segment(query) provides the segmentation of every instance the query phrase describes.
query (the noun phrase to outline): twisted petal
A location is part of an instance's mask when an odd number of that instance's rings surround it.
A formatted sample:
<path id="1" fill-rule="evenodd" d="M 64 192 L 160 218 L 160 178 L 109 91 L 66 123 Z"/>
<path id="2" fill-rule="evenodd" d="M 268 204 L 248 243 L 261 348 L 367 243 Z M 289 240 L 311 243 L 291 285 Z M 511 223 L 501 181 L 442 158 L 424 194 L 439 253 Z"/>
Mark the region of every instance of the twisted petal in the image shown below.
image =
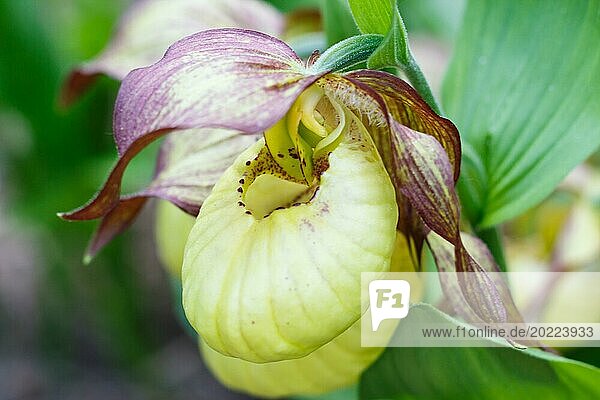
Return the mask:
<path id="1" fill-rule="evenodd" d="M 101 74 L 105 74 L 115 79 L 121 80 L 133 69 L 150 65 L 160 59 L 170 44 L 196 32 L 212 28 L 227 27 L 235 27 L 260 30 L 278 37 L 283 31 L 284 19 L 276 10 L 264 2 L 256 0 L 141 0 L 133 3 L 118 24 L 115 35 L 103 51 L 95 58 L 79 66 L 70 73 L 61 93 L 61 104 L 69 105 Z"/>
<path id="2" fill-rule="evenodd" d="M 87 249 L 84 259 L 87 263 L 108 243 L 117 235 L 129 227 L 149 198 L 154 197 L 165 199 L 176 205 L 190 214 L 197 215 L 199 208 L 220 176 L 232 163 L 239 154 L 257 139 L 257 135 L 242 135 L 236 132 L 218 129 L 194 129 L 180 132 L 167 138 L 161 147 L 154 178 L 146 188 L 132 195 L 122 196 L 115 207 L 104 216 Z"/>
<path id="3" fill-rule="evenodd" d="M 436 139 L 443 147 L 452 165 L 453 177 L 456 182 L 460 173 L 461 151 L 461 146 L 459 132 L 451 121 L 436 114 L 409 84 L 393 75 L 381 71 L 361 70 L 344 75 L 348 79 L 364 83 L 374 90 L 384 101 L 388 112 L 395 121 L 413 130 L 430 135 Z"/>
<path id="4" fill-rule="evenodd" d="M 277 39 L 258 32 L 236 29 L 218 29 L 198 33 L 182 40 L 171 46 L 164 57 L 154 65 L 131 72 L 124 80 L 117 99 L 114 121 L 114 132 L 119 158 L 103 188 L 88 204 L 78 210 L 60 215 L 65 219 L 74 220 L 95 219 L 110 213 L 118 203 L 121 179 L 129 161 L 148 144 L 167 133 L 176 130 L 198 128 L 224 128 L 251 134 L 262 131 L 281 119 L 299 94 L 319 76 L 306 76 L 301 62 L 289 47 Z"/>
<path id="5" fill-rule="evenodd" d="M 391 134 L 395 167 L 398 172 L 395 184 L 410 201 L 428 227 L 444 240 L 430 240 L 429 245 L 436 257 L 439 269 L 461 272 L 476 272 L 476 274 L 459 274 L 457 281 L 446 282 L 446 292 L 460 292 L 478 320 L 486 322 L 519 322 L 521 317 L 504 282 L 492 279 L 485 271 L 498 272 L 497 266 L 483 245 L 472 246 L 472 251 L 476 251 L 477 260 L 468 252 L 462 241 L 459 224 L 459 205 L 454 186 L 452 168 L 447 155 L 437 140 L 428 135 L 413 131 L 391 119 Z M 448 254 L 447 243 L 454 248 L 453 260 Z"/>
<path id="6" fill-rule="evenodd" d="M 435 138 L 444 148 L 452 166 L 454 182 L 458 179 L 460 171 L 461 155 L 461 146 L 459 132 L 452 122 L 436 114 L 409 84 L 395 76 L 379 71 L 361 70 L 349 73 L 345 77 L 354 83 L 366 85 L 380 96 L 390 117 L 401 124 L 415 131 L 428 134 Z M 421 220 L 411 203 L 399 189 L 396 194 L 399 211 L 399 228 L 411 241 L 417 261 L 418 261 L 425 235 Z M 393 158 L 389 132 L 386 126 L 386 129 L 372 129 L 374 139 L 380 149 L 385 148 L 382 154 L 387 165 L 391 165 Z M 393 178 L 398 170 L 393 168 L 388 171 Z"/>
<path id="7" fill-rule="evenodd" d="M 478 257 L 476 261 L 467 250 L 462 241 L 459 228 L 460 208 L 454 185 L 459 173 L 460 157 L 460 142 L 457 129 L 451 122 L 435 114 L 410 86 L 396 77 L 383 72 L 367 71 L 358 71 L 342 76 L 329 75 L 318 82 L 326 89 L 333 91 L 344 104 L 370 121 L 370 131 L 377 145 L 395 187 L 400 214 L 399 227 L 412 239 L 417 255 L 428 228 L 439 235 L 441 240 L 430 240 L 429 244 L 438 260 L 438 269 L 462 272 L 480 272 L 472 275 L 459 274 L 456 280 L 442 282 L 448 295 L 456 294 L 454 303 L 464 305 L 479 320 L 490 322 L 521 321 L 521 318 L 503 281 L 496 281 L 485 271 L 498 271 L 492 257 Z M 447 243 L 454 251 L 454 257 L 448 258 Z"/>
<path id="8" fill-rule="evenodd" d="M 321 175 L 319 189 L 309 202 L 273 211 L 268 217 L 250 215 L 243 202 L 241 183 L 261 152 L 267 151 L 262 140 L 240 156 L 215 186 L 202 208 L 187 243 L 182 274 L 184 308 L 188 319 L 209 346 L 221 353 L 255 362 L 268 362 L 304 356 L 330 341 L 354 323 L 361 316 L 360 295 L 360 272 L 365 271 L 388 271 L 394 243 L 397 214 L 394 191 L 380 159 L 369 137 L 351 128 L 329 158 L 329 168 Z"/>
<path id="9" fill-rule="evenodd" d="M 481 318 L 477 313 L 469 304 L 469 300 L 462 292 L 458 274 L 452 274 L 456 269 L 456 258 L 455 249 L 453 245 L 431 230 L 427 236 L 427 241 L 432 251 L 439 271 L 444 273 L 439 276 L 442 283 L 442 288 L 445 294 L 445 300 L 450 308 L 458 315 L 470 322 L 481 322 Z M 496 272 L 496 263 L 486 246 L 478 239 L 462 232 L 461 237 L 466 247 L 472 252 L 477 259 L 480 265 L 488 266 L 492 266 L 491 272 Z"/>
<path id="10" fill-rule="evenodd" d="M 455 252 L 452 262 L 440 263 L 438 267 L 464 272 L 481 272 L 472 276 L 476 279 L 461 279 L 462 273 L 455 282 L 446 282 L 447 292 L 459 291 L 474 314 L 481 320 L 489 322 L 520 321 L 520 316 L 504 283 L 495 281 L 484 271 L 498 271 L 497 266 L 490 257 L 478 257 L 477 262 L 466 249 L 462 241 L 459 228 L 460 208 L 454 185 L 459 172 L 460 158 L 460 143 L 457 130 L 451 122 L 435 114 L 410 86 L 395 77 L 383 72 L 357 71 L 334 79 L 334 75 L 327 75 L 329 89 L 337 92 L 344 103 L 371 121 L 370 130 L 381 154 L 396 190 L 400 212 L 400 228 L 412 238 L 418 251 L 428 228 L 442 237 L 441 241 L 431 240 L 429 244 L 433 252 L 440 254 L 441 242 L 447 241 Z"/>

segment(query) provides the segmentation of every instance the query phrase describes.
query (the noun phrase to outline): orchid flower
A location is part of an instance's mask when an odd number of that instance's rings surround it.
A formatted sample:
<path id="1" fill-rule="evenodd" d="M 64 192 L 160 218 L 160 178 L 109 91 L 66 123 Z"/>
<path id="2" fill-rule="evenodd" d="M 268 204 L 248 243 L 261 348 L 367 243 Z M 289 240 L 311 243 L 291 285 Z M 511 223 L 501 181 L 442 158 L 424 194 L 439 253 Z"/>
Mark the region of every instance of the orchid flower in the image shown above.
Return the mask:
<path id="1" fill-rule="evenodd" d="M 130 223 L 150 196 L 165 199 L 197 218 L 187 236 L 182 271 L 183 305 L 187 318 L 201 338 L 204 355 L 217 375 L 232 386 L 257 394 L 272 396 L 331 389 L 318 383 L 311 389 L 294 386 L 283 389 L 260 384 L 254 373 L 285 373 L 285 366 L 332 360 L 339 366 L 353 350 L 355 371 L 341 374 L 345 379 L 334 380 L 330 385 L 349 384 L 377 356 L 373 349 L 355 349 L 360 315 L 365 311 L 360 305 L 360 273 L 389 271 L 398 229 L 408 238 L 413 254 L 418 255 L 426 238 L 440 270 L 491 272 L 497 268 L 484 245 L 472 237 L 463 241 L 459 227 L 460 211 L 454 185 L 459 173 L 461 142 L 455 125 L 435 113 L 410 85 L 387 72 L 364 70 L 342 73 L 316 54 L 304 63 L 285 43 L 266 34 L 244 29 L 215 29 L 196 33 L 173 44 L 158 63 L 130 72 L 123 81 L 115 106 L 114 133 L 119 157 L 104 186 L 87 205 L 61 216 L 69 220 L 103 219 L 90 251 L 94 252 Z M 455 312 L 490 323 L 520 319 L 503 282 L 495 282 L 484 273 L 475 282 L 441 282 Z M 148 144 L 166 135 L 153 181 L 137 195 L 120 196 L 121 179 L 129 162 Z"/>

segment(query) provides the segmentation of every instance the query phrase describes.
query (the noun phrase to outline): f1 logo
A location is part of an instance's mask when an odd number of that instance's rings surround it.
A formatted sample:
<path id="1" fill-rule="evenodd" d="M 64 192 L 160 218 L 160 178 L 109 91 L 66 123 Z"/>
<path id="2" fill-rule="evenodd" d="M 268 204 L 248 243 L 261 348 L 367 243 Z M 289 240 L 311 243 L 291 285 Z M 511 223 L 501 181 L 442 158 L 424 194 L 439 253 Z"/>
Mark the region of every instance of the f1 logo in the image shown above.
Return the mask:
<path id="1" fill-rule="evenodd" d="M 406 317 L 409 311 L 410 289 L 410 284 L 404 280 L 374 280 L 369 283 L 369 299 L 371 311 L 372 332 L 377 331 L 382 321 L 386 319 L 401 319 Z"/>

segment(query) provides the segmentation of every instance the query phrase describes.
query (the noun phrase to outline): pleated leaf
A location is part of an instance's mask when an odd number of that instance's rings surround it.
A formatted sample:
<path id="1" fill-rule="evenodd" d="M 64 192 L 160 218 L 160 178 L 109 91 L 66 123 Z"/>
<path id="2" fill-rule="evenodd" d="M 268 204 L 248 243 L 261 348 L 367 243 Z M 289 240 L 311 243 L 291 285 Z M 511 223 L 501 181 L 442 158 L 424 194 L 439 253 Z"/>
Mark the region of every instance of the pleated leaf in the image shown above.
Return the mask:
<path id="1" fill-rule="evenodd" d="M 488 227 L 515 217 L 544 199 L 571 170 L 599 148 L 600 142 L 600 33 L 600 0 L 551 1 L 469 1 L 462 28 L 443 89 L 444 108 L 458 127 L 469 150 L 459 188 L 462 200 L 472 222 L 481 227 Z"/>

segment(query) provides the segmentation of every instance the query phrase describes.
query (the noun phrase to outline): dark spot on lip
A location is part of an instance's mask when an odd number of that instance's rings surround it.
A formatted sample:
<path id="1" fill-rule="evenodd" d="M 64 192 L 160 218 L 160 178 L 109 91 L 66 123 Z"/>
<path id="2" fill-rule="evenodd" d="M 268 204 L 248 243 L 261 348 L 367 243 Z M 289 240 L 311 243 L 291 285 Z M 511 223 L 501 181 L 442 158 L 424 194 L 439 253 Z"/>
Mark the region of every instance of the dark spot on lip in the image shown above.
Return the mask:
<path id="1" fill-rule="evenodd" d="M 284 155 L 280 153 L 277 153 L 277 157 L 282 158 L 284 158 Z"/>
<path id="2" fill-rule="evenodd" d="M 239 180 L 240 185 L 241 184 L 244 184 L 245 180 L 243 178 Z"/>
<path id="3" fill-rule="evenodd" d="M 246 166 L 249 166 L 251 163 L 251 161 L 246 161 L 245 165 L 246 163 Z"/>
<path id="4" fill-rule="evenodd" d="M 321 176 L 329 167 L 329 162 L 328 157 L 320 157 L 314 164 L 314 174 L 317 176 Z"/>
<path id="5" fill-rule="evenodd" d="M 252 215 L 252 212 L 250 211 L 245 211 L 245 214 Z"/>
<path id="6" fill-rule="evenodd" d="M 311 221 L 305 218 L 304 217 L 301 221 L 302 225 L 307 227 L 310 231 L 315 232 L 315 228 Z"/>
<path id="7" fill-rule="evenodd" d="M 288 151 L 289 156 L 294 159 L 299 159 L 299 156 L 295 148 L 289 148 Z"/>
<path id="8" fill-rule="evenodd" d="M 243 193 L 243 188 L 242 187 L 238 187 L 237 191 L 240 193 Z"/>
<path id="9" fill-rule="evenodd" d="M 245 204 L 243 202 L 239 201 L 238 204 L 240 207 L 245 207 Z"/>

